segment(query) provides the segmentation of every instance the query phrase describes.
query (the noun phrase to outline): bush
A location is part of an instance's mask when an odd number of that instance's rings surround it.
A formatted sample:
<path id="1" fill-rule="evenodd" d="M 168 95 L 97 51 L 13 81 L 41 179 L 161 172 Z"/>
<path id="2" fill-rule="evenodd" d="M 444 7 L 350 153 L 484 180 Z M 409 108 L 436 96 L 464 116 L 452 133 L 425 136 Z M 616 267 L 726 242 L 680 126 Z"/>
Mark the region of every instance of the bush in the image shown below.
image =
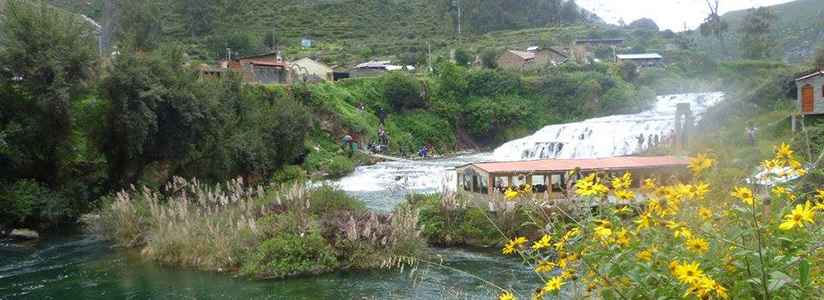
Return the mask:
<path id="1" fill-rule="evenodd" d="M 350 159 L 346 157 L 342 156 L 335 156 L 330 162 L 323 167 L 323 170 L 328 174 L 330 178 L 335 179 L 341 178 L 347 175 L 353 171 L 355 167 L 354 162 Z"/>
<path id="2" fill-rule="evenodd" d="M 252 252 L 248 261 L 243 268 L 245 272 L 264 278 L 279 278 L 298 275 L 318 274 L 328 272 L 338 267 L 338 263 L 333 249 L 320 234 L 316 229 L 303 233 L 284 233 L 270 238 L 265 241 Z"/>
<path id="3" fill-rule="evenodd" d="M 365 204 L 357 198 L 349 195 L 344 191 L 335 188 L 330 186 L 321 186 L 314 190 L 310 196 L 311 208 L 314 215 L 322 215 L 344 211 L 359 211 L 365 209 Z"/>
<path id="4" fill-rule="evenodd" d="M 299 166 L 293 165 L 289 165 L 275 172 L 271 178 L 272 182 L 277 183 L 298 183 L 302 182 L 306 180 L 306 172 Z"/>
<path id="5" fill-rule="evenodd" d="M 401 72 L 394 72 L 384 78 L 384 91 L 387 98 L 394 106 L 396 110 L 401 111 L 409 109 L 421 108 L 425 108 L 429 105 L 421 95 L 422 88 L 420 83 L 412 77 Z"/>
<path id="6" fill-rule="evenodd" d="M 0 225 L 6 222 L 14 224 L 36 225 L 42 228 L 48 228 L 58 224 L 62 220 L 66 218 L 70 218 L 74 213 L 68 200 L 46 187 L 41 185 L 35 181 L 26 179 L 16 181 L 5 188 L 0 195 L 0 205 L 3 209 L 0 212 L 3 221 L 0 221 Z"/>

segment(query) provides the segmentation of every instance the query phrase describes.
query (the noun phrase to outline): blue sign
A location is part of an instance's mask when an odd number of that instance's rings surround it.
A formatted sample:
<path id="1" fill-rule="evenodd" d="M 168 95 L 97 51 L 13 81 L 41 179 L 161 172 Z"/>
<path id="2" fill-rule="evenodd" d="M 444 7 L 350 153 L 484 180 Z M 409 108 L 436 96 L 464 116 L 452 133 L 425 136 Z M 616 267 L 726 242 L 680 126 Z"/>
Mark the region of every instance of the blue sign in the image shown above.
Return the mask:
<path id="1" fill-rule="evenodd" d="M 308 39 L 303 39 L 301 42 L 302 47 L 311 47 L 312 45 L 312 40 Z"/>

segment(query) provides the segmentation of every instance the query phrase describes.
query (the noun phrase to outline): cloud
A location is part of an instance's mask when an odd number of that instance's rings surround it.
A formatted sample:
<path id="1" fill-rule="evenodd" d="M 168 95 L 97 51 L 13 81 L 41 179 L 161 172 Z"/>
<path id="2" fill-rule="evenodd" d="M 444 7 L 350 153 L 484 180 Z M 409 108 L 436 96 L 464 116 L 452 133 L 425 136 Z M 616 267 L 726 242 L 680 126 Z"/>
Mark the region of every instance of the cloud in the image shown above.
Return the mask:
<path id="1" fill-rule="evenodd" d="M 686 26 L 691 29 L 697 28 L 703 21 L 709 12 L 705 0 L 577 0 L 576 2 L 582 7 L 594 12 L 608 23 L 615 24 L 622 18 L 627 23 L 644 17 L 652 19 L 658 24 L 661 29 L 669 29 L 680 32 Z M 720 9 L 722 14 L 731 11 L 760 6 L 766 6 L 789 2 L 793 0 L 720 0 Z"/>

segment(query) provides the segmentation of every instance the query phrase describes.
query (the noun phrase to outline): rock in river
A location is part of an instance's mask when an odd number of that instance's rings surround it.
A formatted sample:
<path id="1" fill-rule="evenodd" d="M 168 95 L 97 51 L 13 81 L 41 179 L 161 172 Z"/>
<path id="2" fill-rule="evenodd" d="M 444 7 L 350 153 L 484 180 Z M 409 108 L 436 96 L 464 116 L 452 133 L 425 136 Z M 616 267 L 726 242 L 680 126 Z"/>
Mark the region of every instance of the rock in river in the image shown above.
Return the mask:
<path id="1" fill-rule="evenodd" d="M 12 239 L 23 240 L 31 240 L 38 239 L 40 235 L 36 231 L 28 229 L 13 229 L 9 234 L 9 235 Z"/>

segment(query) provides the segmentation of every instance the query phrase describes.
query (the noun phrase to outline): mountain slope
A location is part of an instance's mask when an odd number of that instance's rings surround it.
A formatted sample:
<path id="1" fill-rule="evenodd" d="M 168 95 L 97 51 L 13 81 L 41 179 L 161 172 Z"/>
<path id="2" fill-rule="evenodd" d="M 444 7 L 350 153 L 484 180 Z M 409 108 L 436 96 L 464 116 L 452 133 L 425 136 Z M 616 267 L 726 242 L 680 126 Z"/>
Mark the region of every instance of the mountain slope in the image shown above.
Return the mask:
<path id="1" fill-rule="evenodd" d="M 797 0 L 792 2 L 771 6 L 778 18 L 773 24 L 770 35 L 777 43 L 773 52 L 775 57 L 790 63 L 796 63 L 808 61 L 813 57 L 816 47 L 824 41 L 824 0 Z M 721 18 L 730 24 L 729 30 L 726 36 L 731 55 L 738 58 L 740 51 L 738 44 L 741 36 L 737 31 L 747 13 L 746 9 L 725 14 Z M 695 32 L 695 40 L 701 51 L 710 54 L 720 52 L 717 42 L 713 37 L 704 37 Z M 713 58 L 718 55 L 708 55 Z"/>
<path id="2" fill-rule="evenodd" d="M 458 12 L 451 0 L 157 0 L 109 0 L 115 3 L 122 1 L 134 1 L 145 4 L 158 21 L 163 35 L 171 39 L 199 47 L 195 53 L 202 52 L 204 58 L 212 58 L 225 52 L 226 43 L 233 48 L 243 48 L 240 52 L 261 52 L 269 48 L 274 35 L 278 47 L 293 53 L 303 51 L 299 40 L 306 38 L 315 40 L 319 47 L 311 50 L 321 54 L 333 52 L 355 58 L 367 47 L 374 55 L 392 55 L 402 52 L 423 52 L 427 41 L 442 45 L 454 42 L 457 38 Z M 598 19 L 594 15 L 581 11 L 573 1 L 561 0 L 461 0 L 461 27 L 464 37 L 479 36 L 492 31 L 535 28 L 562 23 L 572 23 Z M 44 0 L 49 3 L 99 20 L 103 20 L 103 8 L 107 0 Z M 234 39 L 243 41 L 243 47 L 232 45 Z"/>

